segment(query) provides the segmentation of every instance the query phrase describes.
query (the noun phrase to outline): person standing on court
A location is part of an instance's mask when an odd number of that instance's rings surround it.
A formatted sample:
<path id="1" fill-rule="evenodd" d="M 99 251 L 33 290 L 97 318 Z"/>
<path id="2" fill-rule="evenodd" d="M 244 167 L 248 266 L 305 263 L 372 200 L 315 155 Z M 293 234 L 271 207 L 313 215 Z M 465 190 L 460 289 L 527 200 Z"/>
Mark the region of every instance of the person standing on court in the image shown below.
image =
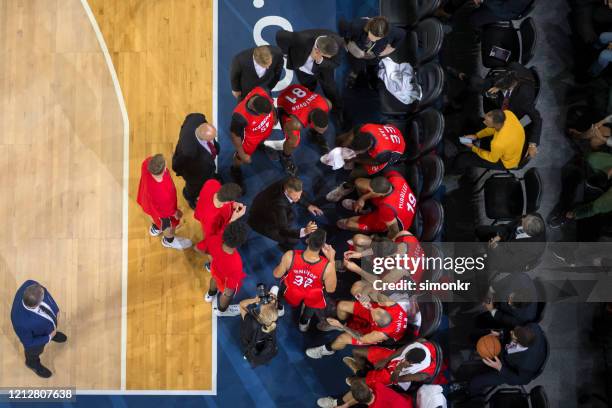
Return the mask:
<path id="1" fill-rule="evenodd" d="M 163 237 L 161 241 L 164 247 L 181 250 L 186 249 L 192 246 L 192 242 L 188 239 L 175 236 L 175 231 L 183 215 L 177 206 L 177 198 L 175 185 L 167 168 L 165 160 L 162 154 L 157 154 L 144 160 L 141 167 L 141 175 L 137 199 L 138 204 L 142 207 L 143 211 L 151 217 L 152 221 L 149 231 L 151 236 L 158 236 L 163 233 Z"/>
<path id="2" fill-rule="evenodd" d="M 342 113 L 343 107 L 343 102 L 334 79 L 334 71 L 341 63 L 340 49 L 344 46 L 344 41 L 339 35 L 329 30 L 319 29 L 313 29 L 295 32 L 280 30 L 276 33 L 276 42 L 287 59 L 287 68 L 294 71 L 300 84 L 314 92 L 318 84 L 320 84 L 324 94 L 331 102 L 340 126 L 342 128 L 343 117 Z"/>
<path id="3" fill-rule="evenodd" d="M 216 159 L 220 151 L 219 143 L 215 140 L 217 133 L 215 127 L 207 122 L 205 115 L 198 113 L 192 113 L 186 116 L 181 128 L 177 145 L 172 160 L 172 168 L 177 176 L 183 177 L 185 184 L 182 193 L 191 208 L 195 209 L 199 193 L 206 180 L 213 178 L 218 178 L 216 164 Z"/>
<path id="4" fill-rule="evenodd" d="M 48 378 L 52 376 L 52 372 L 41 363 L 40 356 L 43 352 L 46 345 L 52 341 L 59 343 L 67 342 L 67 336 L 57 330 L 60 309 L 50 293 L 36 281 L 28 280 L 17 290 L 13 303 L 11 313 L 11 319 L 14 330 L 24 347 L 25 353 L 25 365 L 42 378 Z"/>
<path id="5" fill-rule="evenodd" d="M 316 223 L 311 221 L 301 228 L 296 228 L 292 225 L 295 218 L 294 209 L 294 204 L 298 204 L 306 208 L 314 216 L 322 215 L 323 211 L 318 207 L 309 203 L 303 193 L 303 183 L 299 178 L 291 176 L 275 182 L 256 195 L 253 201 L 249 215 L 248 223 L 253 230 L 277 242 L 283 253 L 291 249 L 298 243 L 299 239 L 307 236 L 317 229 Z"/>
<path id="6" fill-rule="evenodd" d="M 256 87 L 262 87 L 270 91 L 274 88 L 281 78 L 284 62 L 281 50 L 277 47 L 266 45 L 245 50 L 237 54 L 232 60 L 230 77 L 231 81 L 232 94 L 236 99 L 240 100 Z"/>

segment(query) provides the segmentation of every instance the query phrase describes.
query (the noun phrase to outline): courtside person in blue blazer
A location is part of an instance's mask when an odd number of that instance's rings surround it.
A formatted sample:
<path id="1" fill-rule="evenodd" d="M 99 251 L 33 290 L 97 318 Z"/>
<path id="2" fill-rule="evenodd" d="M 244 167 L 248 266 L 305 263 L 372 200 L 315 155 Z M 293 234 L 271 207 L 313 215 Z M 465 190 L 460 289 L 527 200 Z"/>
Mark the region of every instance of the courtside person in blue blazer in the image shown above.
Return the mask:
<path id="1" fill-rule="evenodd" d="M 11 313 L 11 320 L 15 331 L 25 349 L 26 366 L 31 369 L 40 377 L 49 378 L 53 373 L 41 364 L 40 357 L 46 345 L 51 341 L 62 343 L 67 340 L 67 336 L 57 330 L 60 309 L 49 292 L 36 281 L 28 280 L 18 289 L 13 302 Z"/>

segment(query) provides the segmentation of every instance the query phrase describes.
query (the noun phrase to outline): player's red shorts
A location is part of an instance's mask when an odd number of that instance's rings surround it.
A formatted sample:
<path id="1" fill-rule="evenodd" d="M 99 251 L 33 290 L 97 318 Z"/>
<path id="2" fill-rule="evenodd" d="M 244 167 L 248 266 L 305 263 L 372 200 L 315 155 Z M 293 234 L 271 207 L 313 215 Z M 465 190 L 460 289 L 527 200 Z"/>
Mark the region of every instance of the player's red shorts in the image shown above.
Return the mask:
<path id="1" fill-rule="evenodd" d="M 152 216 L 152 220 L 158 229 L 163 231 L 162 219 L 161 219 L 157 217 L 153 218 Z M 176 227 L 180 222 L 181 221 L 173 216 L 169 217 L 170 221 L 172 227 Z"/>
<path id="2" fill-rule="evenodd" d="M 385 368 L 381 368 L 383 369 L 372 370 L 368 372 L 365 379 L 367 384 L 370 388 L 374 387 L 374 384 L 379 383 L 386 385 L 391 384 L 391 372 Z M 396 350 L 389 349 L 382 347 L 372 346 L 368 348 L 367 360 L 371 363 L 375 364 L 379 361 L 389 358 Z"/>
<path id="3" fill-rule="evenodd" d="M 321 289 L 306 290 L 292 285 L 287 285 L 283 296 L 286 302 L 293 307 L 298 307 L 303 301 L 305 306 L 316 309 L 324 309 L 326 306 L 325 298 Z"/>
<path id="4" fill-rule="evenodd" d="M 257 137 L 250 136 L 244 138 L 242 142 L 242 146 L 245 153 L 250 156 L 254 153 L 259 145 L 260 144 L 269 138 L 272 133 L 272 131 L 268 133 Z M 272 126 L 271 129 L 272 130 Z"/>
<path id="5" fill-rule="evenodd" d="M 297 147 L 299 144 L 301 139 L 300 137 L 301 131 L 299 130 L 292 132 L 292 134 L 296 139 L 297 140 L 296 145 Z M 282 115 L 281 121 L 282 123 L 282 127 L 284 128 L 285 123 L 291 119 L 291 116 L 287 115 Z"/>
<path id="6" fill-rule="evenodd" d="M 234 291 L 234 294 L 237 294 L 241 288 L 244 277 L 244 275 L 240 276 L 225 276 L 220 274 L 216 272 L 215 268 L 211 266 L 211 277 L 215 280 L 217 287 L 220 292 L 223 292 L 226 288 Z"/>
<path id="7" fill-rule="evenodd" d="M 359 216 L 357 221 L 359 230 L 363 232 L 372 233 L 386 232 L 387 226 L 381 219 L 377 211 L 367 214 Z"/>

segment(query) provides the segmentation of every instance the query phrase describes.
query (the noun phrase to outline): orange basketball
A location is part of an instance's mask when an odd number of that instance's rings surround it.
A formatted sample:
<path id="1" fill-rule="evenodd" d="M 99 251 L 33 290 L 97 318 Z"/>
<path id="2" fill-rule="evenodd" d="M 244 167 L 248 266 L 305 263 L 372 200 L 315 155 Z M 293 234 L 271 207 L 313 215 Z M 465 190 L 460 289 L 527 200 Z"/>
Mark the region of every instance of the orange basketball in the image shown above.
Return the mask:
<path id="1" fill-rule="evenodd" d="M 494 357 L 499 355 L 501 351 L 501 344 L 498 337 L 492 334 L 481 337 L 478 341 L 476 347 L 477 352 L 482 358 L 486 358 L 491 359 Z"/>

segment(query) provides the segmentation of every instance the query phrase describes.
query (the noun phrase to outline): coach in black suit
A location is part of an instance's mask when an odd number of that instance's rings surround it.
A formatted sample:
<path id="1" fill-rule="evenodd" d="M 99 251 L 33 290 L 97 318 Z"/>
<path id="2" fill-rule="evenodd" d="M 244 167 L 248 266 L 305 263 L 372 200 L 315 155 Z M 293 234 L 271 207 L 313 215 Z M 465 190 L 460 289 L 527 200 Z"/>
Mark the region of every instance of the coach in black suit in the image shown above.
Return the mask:
<path id="1" fill-rule="evenodd" d="M 526 385 L 536 377 L 546 358 L 547 350 L 545 335 L 537 323 L 531 323 L 524 326 L 518 326 L 504 336 L 507 340 L 502 345 L 502 352 L 499 357 L 489 360 L 482 360 L 487 367 L 478 368 L 479 373 L 469 379 L 468 391 L 470 395 L 476 395 L 487 387 L 505 384 L 512 385 Z M 477 371 L 471 368 L 472 374 Z"/>
<path id="2" fill-rule="evenodd" d="M 230 77 L 233 96 L 240 100 L 256 87 L 262 87 L 271 91 L 276 85 L 281 78 L 284 62 L 282 52 L 278 47 L 270 46 L 260 46 L 245 50 L 237 54 L 232 60 Z"/>
<path id="3" fill-rule="evenodd" d="M 294 71 L 300 83 L 313 91 L 319 83 L 324 94 L 332 103 L 332 108 L 339 113 L 342 109 L 342 100 L 339 94 L 334 78 L 334 71 L 341 63 L 340 49 L 345 45 L 342 38 L 337 34 L 329 30 L 319 29 L 313 29 L 296 32 L 292 32 L 284 30 L 279 30 L 276 35 L 276 42 L 287 59 L 287 68 Z"/>
<path id="4" fill-rule="evenodd" d="M 300 179 L 292 176 L 273 183 L 264 190 L 257 194 L 253 201 L 249 214 L 248 223 L 253 230 L 273 240 L 278 242 L 280 249 L 284 252 L 294 247 L 300 239 L 313 232 L 317 227 L 315 223 L 311 221 L 304 228 L 295 228 L 293 225 L 295 217 L 293 205 L 298 204 L 308 209 L 310 213 L 316 216 L 324 214 L 317 206 L 310 204 L 303 194 L 303 185 Z"/>
<path id="5" fill-rule="evenodd" d="M 36 281 L 28 280 L 20 287 L 15 295 L 11 311 L 11 319 L 14 330 L 24 347 L 25 352 L 26 366 L 31 369 L 39 376 L 45 378 L 51 377 L 52 372 L 41 364 L 40 357 L 46 345 L 52 341 L 60 343 L 66 342 L 67 336 L 57 330 L 60 309 L 50 293 Z"/>
<path id="6" fill-rule="evenodd" d="M 201 189 L 205 181 L 213 177 L 217 177 L 215 160 L 219 153 L 220 147 L 218 143 L 215 139 L 217 134 L 216 129 L 212 125 L 208 123 L 204 115 L 200 113 L 192 113 L 187 115 L 181 127 L 178 143 L 176 147 L 172 162 L 172 167 L 176 174 L 184 178 L 186 184 L 183 190 L 183 195 L 192 209 L 195 209 L 196 203 Z"/>

